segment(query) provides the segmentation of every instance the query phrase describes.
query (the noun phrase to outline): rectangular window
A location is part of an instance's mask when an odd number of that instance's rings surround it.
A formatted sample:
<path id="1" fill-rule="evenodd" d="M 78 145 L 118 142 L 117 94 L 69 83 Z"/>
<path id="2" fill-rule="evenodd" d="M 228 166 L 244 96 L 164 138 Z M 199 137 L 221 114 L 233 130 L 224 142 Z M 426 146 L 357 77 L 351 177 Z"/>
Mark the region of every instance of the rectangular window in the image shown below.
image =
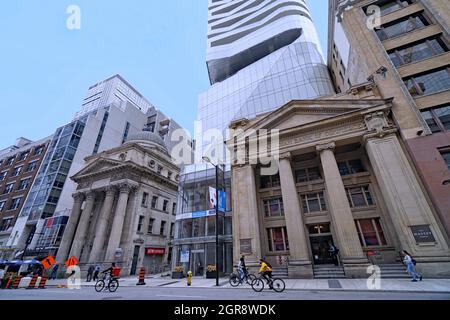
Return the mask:
<path id="1" fill-rule="evenodd" d="M 137 232 L 141 232 L 143 224 L 143 222 L 145 218 L 144 216 L 139 216 L 137 231 Z"/>
<path id="2" fill-rule="evenodd" d="M 12 174 L 12 178 L 13 177 L 20 175 L 20 174 L 22 170 L 22 166 L 20 166 L 15 168 L 14 169 Z"/>
<path id="3" fill-rule="evenodd" d="M 416 97 L 426 95 L 443 91 L 450 90 L 450 70 L 449 66 L 444 68 L 435 70 L 419 75 L 417 75 L 404 79 L 404 82 L 411 96 Z"/>
<path id="4" fill-rule="evenodd" d="M 123 135 L 122 143 L 123 143 L 127 140 L 129 132 L 130 127 L 130 123 L 128 122 L 127 121 Z"/>
<path id="5" fill-rule="evenodd" d="M 326 211 L 327 209 L 324 197 L 324 193 L 322 192 L 317 192 L 319 193 L 314 193 L 301 195 L 302 204 L 304 213 L 309 213 Z"/>
<path id="6" fill-rule="evenodd" d="M 148 195 L 149 197 L 148 193 L 144 192 L 143 195 L 141 203 L 142 208 L 143 207 L 147 207 Z"/>
<path id="7" fill-rule="evenodd" d="M 168 206 L 169 202 L 168 200 L 164 200 L 163 203 L 163 210 L 164 212 L 168 212 Z"/>
<path id="8" fill-rule="evenodd" d="M 5 187 L 5 189 L 3 193 L 4 194 L 8 194 L 12 192 L 14 187 L 14 183 L 9 183 L 11 184 L 7 184 Z"/>
<path id="9" fill-rule="evenodd" d="M 415 15 L 397 20 L 393 22 L 384 25 L 378 30 L 376 32 L 380 40 L 382 41 L 402 35 L 424 27 L 429 25 L 428 21 L 427 21 L 423 15 L 419 13 Z"/>
<path id="10" fill-rule="evenodd" d="M 18 197 L 20 198 L 14 198 L 11 203 L 9 210 L 16 210 L 19 206 L 21 202 L 22 198 L 23 197 Z"/>
<path id="11" fill-rule="evenodd" d="M 6 204 L 6 201 L 0 201 L 0 212 L 3 211 L 4 208 Z"/>
<path id="12" fill-rule="evenodd" d="M 365 171 L 361 161 L 360 159 L 356 159 L 354 160 L 350 160 L 338 162 L 338 166 L 341 176 L 344 176 L 358 173 L 363 172 Z"/>
<path id="13" fill-rule="evenodd" d="M 289 249 L 289 245 L 286 227 L 281 227 L 277 228 L 271 228 L 267 229 L 268 243 L 269 247 L 269 251 L 274 252 L 284 251 L 288 251 Z"/>
<path id="14" fill-rule="evenodd" d="M 284 216 L 284 211 L 283 202 L 282 198 L 276 198 L 274 199 L 264 200 L 264 206 L 265 216 L 268 217 L 273 217 Z"/>
<path id="15" fill-rule="evenodd" d="M 12 227 L 13 218 L 6 218 L 2 220 L 2 225 L 0 227 L 0 231 L 6 231 L 10 228 Z"/>
<path id="16" fill-rule="evenodd" d="M 369 189 L 369 186 L 362 186 L 360 187 L 356 187 L 346 188 L 346 191 L 349 203 L 352 208 L 359 207 L 365 207 L 374 205 L 373 197 L 372 196 Z"/>
<path id="17" fill-rule="evenodd" d="M 174 229 L 175 223 L 171 223 L 170 232 L 170 236 L 173 237 L 174 235 Z"/>
<path id="18" fill-rule="evenodd" d="M 155 219 L 151 218 L 150 217 L 149 221 L 147 233 L 150 234 L 154 233 L 153 232 L 153 227 Z"/>
<path id="19" fill-rule="evenodd" d="M 2 181 L 6 178 L 8 171 L 4 171 L 0 173 L 0 181 Z"/>
<path id="20" fill-rule="evenodd" d="M 7 160 L 6 165 L 8 166 L 12 165 L 14 163 L 15 157 L 11 157 Z"/>
<path id="21" fill-rule="evenodd" d="M 423 118 L 427 123 L 432 133 L 444 131 L 450 131 L 450 104 L 448 105 L 434 107 L 430 109 L 422 111 L 421 112 Z"/>
<path id="22" fill-rule="evenodd" d="M 175 203 L 173 203 L 172 210 L 172 214 L 175 215 L 176 213 L 176 208 L 177 204 Z"/>
<path id="23" fill-rule="evenodd" d="M 26 178 L 21 180 L 19 185 L 18 190 L 23 190 L 27 188 L 29 186 L 30 178 Z"/>
<path id="24" fill-rule="evenodd" d="M 319 168 L 317 167 L 312 167 L 314 168 L 300 169 L 295 171 L 296 179 L 296 183 L 300 183 L 317 180 L 322 179 Z"/>
<path id="25" fill-rule="evenodd" d="M 158 197 L 156 196 L 154 196 L 152 197 L 151 208 L 156 209 L 157 207 Z"/>
<path id="26" fill-rule="evenodd" d="M 160 235 L 161 235 L 163 236 L 165 232 L 166 221 L 161 221 L 160 231 Z"/>
<path id="27" fill-rule="evenodd" d="M 280 185 L 280 179 L 279 174 L 274 174 L 276 175 L 268 176 L 261 176 L 260 181 L 260 187 L 262 188 L 266 188 L 279 187 Z"/>
<path id="28" fill-rule="evenodd" d="M 423 60 L 434 56 L 448 51 L 448 49 L 444 42 L 439 38 L 430 38 L 432 39 L 423 40 L 407 46 L 393 50 L 388 52 L 391 59 L 396 67 L 415 62 Z"/>
<path id="29" fill-rule="evenodd" d="M 28 151 L 21 153 L 19 160 L 20 161 L 21 161 L 25 160 L 28 156 L 30 152 Z"/>
<path id="30" fill-rule="evenodd" d="M 383 246 L 387 245 L 387 243 L 379 218 L 374 218 L 372 219 L 366 219 L 356 220 L 355 222 L 362 247 L 379 246 Z"/>
<path id="31" fill-rule="evenodd" d="M 38 146 L 40 147 L 36 147 L 34 151 L 34 155 L 38 155 L 42 154 L 43 150 L 44 150 L 44 146 Z"/>
<path id="32" fill-rule="evenodd" d="M 442 151 L 441 154 L 449 170 L 450 170 L 450 150 L 446 151 Z"/>
<path id="33" fill-rule="evenodd" d="M 414 1 L 410 0 L 390 0 L 386 1 L 380 1 L 375 3 L 375 5 L 379 6 L 381 15 L 383 16 L 395 11 L 402 9 L 410 5 Z M 371 15 L 371 13 L 367 11 L 368 7 L 366 8 L 365 9 L 366 15 Z"/>
<path id="34" fill-rule="evenodd" d="M 27 167 L 26 172 L 30 172 L 35 170 L 37 166 L 37 162 L 38 162 L 36 159 L 35 161 L 29 162 Z"/>

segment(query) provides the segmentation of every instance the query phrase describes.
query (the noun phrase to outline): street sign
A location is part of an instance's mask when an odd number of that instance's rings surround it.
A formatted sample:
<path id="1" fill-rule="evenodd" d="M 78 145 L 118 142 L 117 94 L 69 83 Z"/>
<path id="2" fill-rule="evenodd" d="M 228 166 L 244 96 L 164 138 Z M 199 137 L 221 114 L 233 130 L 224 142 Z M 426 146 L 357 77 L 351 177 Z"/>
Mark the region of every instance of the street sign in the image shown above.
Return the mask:
<path id="1" fill-rule="evenodd" d="M 78 259 L 77 261 L 76 257 L 73 256 L 69 258 L 65 263 L 65 264 L 67 267 L 76 266 L 78 263 Z"/>
<path id="2" fill-rule="evenodd" d="M 47 270 L 56 263 L 56 262 L 53 256 L 49 256 L 45 258 L 44 258 L 41 262 L 45 270 Z"/>

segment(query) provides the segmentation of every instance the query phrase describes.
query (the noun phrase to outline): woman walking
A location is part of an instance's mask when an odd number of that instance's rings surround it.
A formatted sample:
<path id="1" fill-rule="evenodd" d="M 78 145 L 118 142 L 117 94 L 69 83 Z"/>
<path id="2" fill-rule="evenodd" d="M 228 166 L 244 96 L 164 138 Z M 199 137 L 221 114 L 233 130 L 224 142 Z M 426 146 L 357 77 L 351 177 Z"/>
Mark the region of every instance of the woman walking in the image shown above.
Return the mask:
<path id="1" fill-rule="evenodd" d="M 409 254 L 406 250 L 403 250 L 403 254 L 404 256 L 403 261 L 407 268 L 407 272 L 413 277 L 412 282 L 417 282 L 417 279 L 418 277 L 421 282 L 423 277 L 415 271 L 415 261 L 412 256 L 413 255 Z"/>

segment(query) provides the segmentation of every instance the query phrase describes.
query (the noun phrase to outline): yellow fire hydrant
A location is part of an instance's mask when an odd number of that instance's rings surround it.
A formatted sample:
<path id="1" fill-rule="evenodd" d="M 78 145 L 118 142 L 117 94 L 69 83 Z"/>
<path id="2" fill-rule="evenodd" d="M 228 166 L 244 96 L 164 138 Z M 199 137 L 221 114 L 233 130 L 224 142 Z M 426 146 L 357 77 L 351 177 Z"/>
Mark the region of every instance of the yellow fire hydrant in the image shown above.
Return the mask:
<path id="1" fill-rule="evenodd" d="M 193 272 L 189 271 L 187 273 L 187 286 L 191 286 L 192 277 L 192 273 Z"/>

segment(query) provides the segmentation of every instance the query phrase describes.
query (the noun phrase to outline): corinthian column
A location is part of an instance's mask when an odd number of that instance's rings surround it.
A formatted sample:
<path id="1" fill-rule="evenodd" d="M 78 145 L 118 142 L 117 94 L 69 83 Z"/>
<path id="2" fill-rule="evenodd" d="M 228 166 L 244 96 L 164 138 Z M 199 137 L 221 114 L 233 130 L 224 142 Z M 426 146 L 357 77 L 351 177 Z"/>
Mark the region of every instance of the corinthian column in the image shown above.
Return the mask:
<path id="1" fill-rule="evenodd" d="M 108 219 L 111 213 L 112 207 L 113 206 L 116 189 L 113 187 L 109 187 L 106 189 L 106 193 L 104 201 L 96 227 L 95 232 L 95 236 L 93 244 L 89 258 L 89 263 L 94 263 L 97 261 L 102 261 L 104 257 L 101 257 L 100 255 L 102 251 L 106 236 L 106 229 L 108 225 Z"/>
<path id="2" fill-rule="evenodd" d="M 79 261 L 81 252 L 84 244 L 87 232 L 89 221 L 90 216 L 92 212 L 95 200 L 95 193 L 91 191 L 86 196 L 86 204 L 84 209 L 79 220 L 71 250 L 70 251 L 70 256 L 75 256 Z"/>
<path id="3" fill-rule="evenodd" d="M 288 153 L 280 156 L 279 169 L 280 178 L 286 225 L 288 235 L 290 256 L 288 269 L 289 277 L 298 278 L 296 277 L 307 278 L 313 278 L 313 271 L 311 262 L 309 256 L 305 228 L 294 178 L 290 161 L 291 155 Z"/>
<path id="4" fill-rule="evenodd" d="M 128 199 L 131 189 L 128 184 L 124 184 L 120 186 L 120 192 L 118 201 L 115 213 L 112 227 L 105 257 L 105 261 L 114 261 L 116 249 L 119 247 L 122 233 Z"/>
<path id="5" fill-rule="evenodd" d="M 56 260 L 58 264 L 64 263 L 68 257 L 69 252 L 71 247 L 75 232 L 77 228 L 78 222 L 80 216 L 82 204 L 84 200 L 84 193 L 76 193 L 72 195 L 74 202 L 70 216 L 64 232 L 62 241 L 57 253 Z"/>
<path id="6" fill-rule="evenodd" d="M 368 261 L 363 252 L 358 236 L 352 212 L 348 200 L 345 189 L 334 154 L 335 143 L 330 143 L 315 147 L 320 154 L 323 169 L 328 202 L 334 228 L 334 235 L 340 250 L 341 259 L 343 263 L 345 272 L 347 276 L 366 276 L 366 269 Z"/>

